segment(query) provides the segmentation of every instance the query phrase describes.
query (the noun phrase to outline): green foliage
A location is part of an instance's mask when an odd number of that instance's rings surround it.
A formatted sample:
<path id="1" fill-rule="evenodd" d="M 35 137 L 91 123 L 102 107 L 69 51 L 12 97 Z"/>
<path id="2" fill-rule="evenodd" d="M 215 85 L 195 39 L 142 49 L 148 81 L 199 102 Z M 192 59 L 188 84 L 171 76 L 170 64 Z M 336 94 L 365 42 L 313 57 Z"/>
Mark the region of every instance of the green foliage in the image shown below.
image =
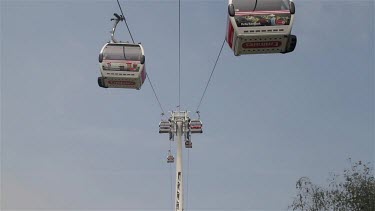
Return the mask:
<path id="1" fill-rule="evenodd" d="M 351 168 L 343 170 L 343 174 L 333 174 L 330 178 L 328 187 L 321 187 L 312 183 L 309 178 L 305 177 L 300 178 L 296 183 L 297 195 L 294 199 L 293 203 L 288 208 L 293 210 L 320 211 L 330 210 L 345 211 L 375 211 L 375 179 L 373 174 L 373 170 L 370 166 L 370 162 L 366 164 L 360 161 L 353 163 L 349 160 L 351 164 Z"/>

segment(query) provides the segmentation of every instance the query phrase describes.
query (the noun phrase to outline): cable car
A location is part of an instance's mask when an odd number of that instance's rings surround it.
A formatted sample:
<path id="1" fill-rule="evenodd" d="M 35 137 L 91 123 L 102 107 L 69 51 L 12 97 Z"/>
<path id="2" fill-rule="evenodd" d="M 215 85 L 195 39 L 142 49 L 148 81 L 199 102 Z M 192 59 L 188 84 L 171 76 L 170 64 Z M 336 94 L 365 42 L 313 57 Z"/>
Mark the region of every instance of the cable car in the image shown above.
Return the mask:
<path id="1" fill-rule="evenodd" d="M 193 133 L 200 133 L 204 132 L 202 130 L 202 122 L 199 120 L 191 120 L 189 124 L 190 132 Z"/>
<path id="2" fill-rule="evenodd" d="M 228 18 L 226 40 L 230 48 L 234 51 L 234 55 L 253 54 L 282 53 L 288 53 L 294 51 L 297 42 L 297 38 L 295 35 L 291 35 L 291 32 L 294 20 L 295 8 L 293 0 L 228 0 Z"/>
<path id="3" fill-rule="evenodd" d="M 186 140 L 185 143 L 185 148 L 192 148 L 192 141 L 190 140 Z"/>
<path id="4" fill-rule="evenodd" d="M 168 121 L 161 121 L 159 124 L 159 133 L 170 133 L 171 131 L 171 123 Z"/>
<path id="5" fill-rule="evenodd" d="M 167 163 L 174 163 L 174 157 L 171 155 L 170 154 L 167 158 Z"/>
<path id="6" fill-rule="evenodd" d="M 170 149 L 168 152 L 167 163 L 174 163 L 174 159 L 173 154 L 172 156 Z"/>
<path id="7" fill-rule="evenodd" d="M 100 71 L 102 76 L 98 78 L 98 86 L 105 88 L 124 88 L 135 89 L 139 90 L 147 77 L 145 65 L 145 59 L 144 50 L 141 44 L 133 44 L 126 42 L 119 42 L 115 40 L 114 35 L 118 22 L 124 20 L 123 16 L 115 14 L 116 18 L 110 20 L 115 20 L 114 26 L 112 30 L 111 41 L 105 44 L 102 48 L 99 55 L 99 61 Z"/>

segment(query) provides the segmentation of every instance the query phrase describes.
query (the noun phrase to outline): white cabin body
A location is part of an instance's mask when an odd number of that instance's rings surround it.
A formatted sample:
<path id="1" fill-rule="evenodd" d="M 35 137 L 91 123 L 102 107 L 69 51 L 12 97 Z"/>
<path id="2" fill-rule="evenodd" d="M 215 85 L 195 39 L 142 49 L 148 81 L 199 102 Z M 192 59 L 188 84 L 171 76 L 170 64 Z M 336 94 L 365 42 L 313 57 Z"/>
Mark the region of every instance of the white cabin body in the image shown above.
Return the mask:
<path id="1" fill-rule="evenodd" d="M 236 56 L 244 54 L 256 54 L 279 53 L 287 53 L 294 50 L 296 43 L 296 36 L 290 34 L 291 32 L 294 20 L 294 3 L 290 0 L 229 0 L 228 5 L 228 18 L 226 40 L 228 44 Z"/>
<path id="2" fill-rule="evenodd" d="M 138 44 L 120 43 L 108 43 L 103 46 L 100 52 L 99 59 L 99 64 L 100 70 L 102 77 L 99 77 L 98 80 L 99 86 L 106 88 L 124 88 L 135 89 L 139 90 L 144 82 L 147 76 L 146 71 L 144 52 L 142 45 Z"/>

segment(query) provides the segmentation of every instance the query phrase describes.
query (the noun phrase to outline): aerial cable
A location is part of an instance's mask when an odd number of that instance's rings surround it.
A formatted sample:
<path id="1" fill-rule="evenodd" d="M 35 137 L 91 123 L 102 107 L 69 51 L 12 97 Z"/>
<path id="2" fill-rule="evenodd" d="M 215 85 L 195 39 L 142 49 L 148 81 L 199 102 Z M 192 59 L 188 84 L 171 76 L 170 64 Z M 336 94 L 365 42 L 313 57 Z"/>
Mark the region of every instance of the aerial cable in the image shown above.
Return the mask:
<path id="1" fill-rule="evenodd" d="M 225 38 L 224 40 L 221 47 L 220 51 L 217 57 L 216 61 L 212 70 L 210 76 L 203 93 L 199 103 L 196 110 L 196 112 L 199 116 L 199 109 L 205 96 L 207 89 L 211 80 L 212 76 L 214 72 L 219 59 L 224 45 L 225 43 Z"/>
<path id="2" fill-rule="evenodd" d="M 180 103 L 181 99 L 181 32 L 180 34 L 181 30 L 181 17 L 180 12 L 181 8 L 180 4 L 180 0 L 179 1 L 179 25 L 178 23 L 179 29 L 179 48 L 178 46 L 179 52 L 179 57 L 178 61 L 179 65 L 178 69 L 179 71 L 179 100 L 178 107 L 180 112 L 181 102 Z"/>
<path id="3" fill-rule="evenodd" d="M 121 6 L 119 2 L 119 0 L 117 0 L 118 5 L 120 9 L 122 15 L 124 19 L 124 21 L 128 30 L 133 43 L 134 45 L 135 43 L 135 42 L 132 36 L 131 32 L 129 28 L 125 17 Z"/>
<path id="4" fill-rule="evenodd" d="M 160 102 L 159 98 L 157 94 L 158 93 L 156 93 L 150 78 L 148 74 L 146 72 L 146 76 L 150 84 L 153 91 L 155 97 L 157 101 L 162 112 L 161 115 L 163 116 L 165 113 L 161 103 Z"/>
<path id="5" fill-rule="evenodd" d="M 158 96 L 157 93 L 156 93 L 150 78 L 148 74 L 146 72 L 146 76 L 150 84 L 153 91 L 155 97 L 158 103 L 162 113 L 161 112 L 162 117 L 165 113 L 163 108 L 161 104 Z M 119 2 L 119 0 L 117 0 L 118 5 L 120 9 L 121 13 L 127 28 L 129 32 L 131 38 L 134 44 L 135 44 L 135 43 L 130 30 L 129 28 L 125 17 L 121 6 Z M 125 53 L 124 51 L 124 55 L 125 57 Z"/>

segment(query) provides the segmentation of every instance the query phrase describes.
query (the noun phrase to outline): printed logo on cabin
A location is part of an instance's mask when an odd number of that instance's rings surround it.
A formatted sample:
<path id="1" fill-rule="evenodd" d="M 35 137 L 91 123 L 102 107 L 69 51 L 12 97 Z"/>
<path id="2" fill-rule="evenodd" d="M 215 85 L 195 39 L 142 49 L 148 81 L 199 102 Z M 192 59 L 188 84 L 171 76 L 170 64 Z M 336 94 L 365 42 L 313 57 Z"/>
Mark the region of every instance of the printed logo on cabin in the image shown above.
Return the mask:
<path id="1" fill-rule="evenodd" d="M 129 85 L 127 86 L 131 85 L 129 86 L 135 85 L 135 82 L 131 81 L 108 81 L 109 84 L 114 85 Z"/>
<path id="2" fill-rule="evenodd" d="M 282 43 L 283 42 L 277 41 L 265 41 L 263 42 L 247 42 L 242 44 L 242 48 L 273 48 L 280 47 Z"/>

